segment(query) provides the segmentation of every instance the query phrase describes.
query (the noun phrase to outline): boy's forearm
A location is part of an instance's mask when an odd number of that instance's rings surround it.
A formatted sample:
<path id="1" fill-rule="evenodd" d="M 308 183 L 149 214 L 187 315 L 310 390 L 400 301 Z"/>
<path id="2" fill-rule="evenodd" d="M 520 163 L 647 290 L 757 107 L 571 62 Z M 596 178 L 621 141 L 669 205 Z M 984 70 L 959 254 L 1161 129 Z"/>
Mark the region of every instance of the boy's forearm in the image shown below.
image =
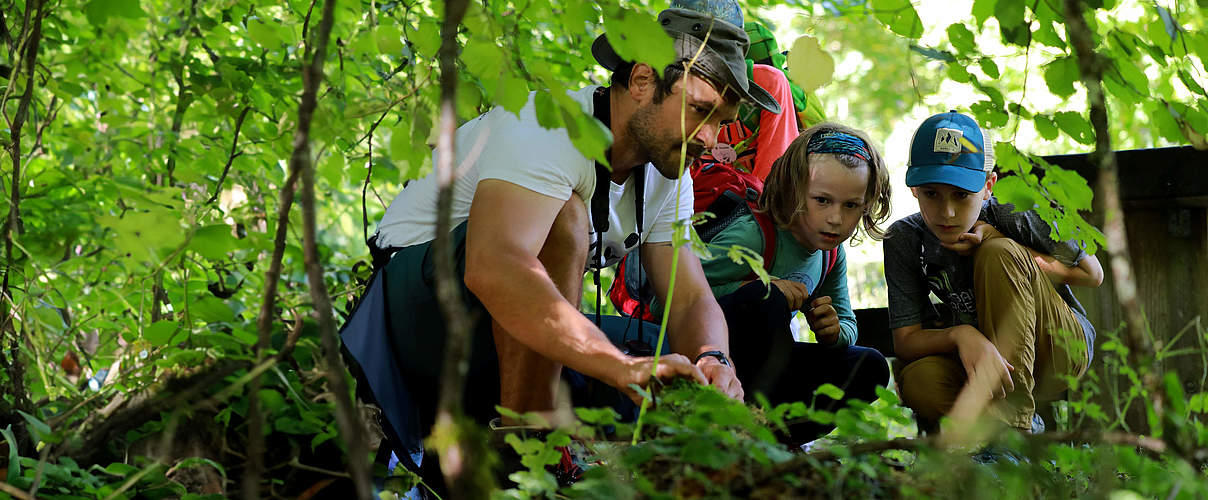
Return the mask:
<path id="1" fill-rule="evenodd" d="M 945 354 L 957 351 L 962 336 L 969 334 L 971 329 L 973 333 L 981 334 L 968 325 L 958 325 L 950 328 L 932 329 L 922 329 L 921 324 L 905 327 L 894 329 L 894 350 L 898 357 L 907 362 L 913 361 L 927 356 Z"/>
<path id="2" fill-rule="evenodd" d="M 1082 260 L 1078 266 L 1072 267 L 1067 266 L 1050 255 L 1041 253 L 1025 246 L 1049 281 L 1055 284 L 1067 284 L 1073 286 L 1098 287 L 1102 280 L 1102 274 L 1101 270 L 1097 273 L 1098 264 L 1094 257 L 1089 255 Z"/>

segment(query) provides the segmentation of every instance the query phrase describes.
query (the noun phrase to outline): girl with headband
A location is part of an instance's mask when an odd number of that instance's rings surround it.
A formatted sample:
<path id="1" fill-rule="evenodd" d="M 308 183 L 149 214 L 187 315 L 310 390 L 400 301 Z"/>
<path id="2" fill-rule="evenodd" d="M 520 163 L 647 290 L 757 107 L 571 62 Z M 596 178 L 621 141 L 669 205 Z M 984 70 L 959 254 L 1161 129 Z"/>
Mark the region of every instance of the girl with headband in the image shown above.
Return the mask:
<path id="1" fill-rule="evenodd" d="M 876 387 L 888 384 L 889 368 L 883 356 L 875 350 L 855 346 L 857 330 L 847 290 L 845 253 L 840 245 L 858 230 L 865 236 L 879 240 L 885 232 L 877 226 L 889 216 L 890 189 L 887 170 L 879 153 L 863 132 L 840 125 L 825 123 L 807 129 L 790 144 L 784 154 L 772 166 L 756 208 L 774 222 L 776 235 L 764 235 L 754 213 L 741 215 L 719 232 L 710 242 L 724 249 L 736 245 L 762 255 L 766 244 L 774 245 L 773 261 L 765 267 L 772 276 L 770 287 L 757 280 L 749 280 L 750 267 L 722 253 L 703 263 L 705 274 L 727 318 L 733 362 L 749 398 L 761 391 L 773 405 L 797 401 L 816 402 L 816 410 L 836 411 L 852 399 L 870 402 L 876 399 Z M 797 446 L 829 432 L 833 426 L 807 422 L 789 426 L 788 442 Z M 803 313 L 818 342 L 796 342 L 791 325 L 798 310 Z M 827 382 L 845 391 L 842 400 L 814 396 L 815 390 Z"/>

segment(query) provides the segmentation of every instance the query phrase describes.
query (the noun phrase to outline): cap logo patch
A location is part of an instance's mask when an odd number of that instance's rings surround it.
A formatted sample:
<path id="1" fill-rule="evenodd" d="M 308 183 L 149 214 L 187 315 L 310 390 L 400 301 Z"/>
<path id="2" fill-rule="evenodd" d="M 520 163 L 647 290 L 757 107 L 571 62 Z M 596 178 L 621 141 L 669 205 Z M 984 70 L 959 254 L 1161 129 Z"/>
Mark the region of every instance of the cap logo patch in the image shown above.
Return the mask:
<path id="1" fill-rule="evenodd" d="M 963 137 L 963 132 L 957 129 L 943 128 L 937 128 L 933 148 L 933 152 L 940 153 L 960 154 L 961 150 L 961 140 Z"/>

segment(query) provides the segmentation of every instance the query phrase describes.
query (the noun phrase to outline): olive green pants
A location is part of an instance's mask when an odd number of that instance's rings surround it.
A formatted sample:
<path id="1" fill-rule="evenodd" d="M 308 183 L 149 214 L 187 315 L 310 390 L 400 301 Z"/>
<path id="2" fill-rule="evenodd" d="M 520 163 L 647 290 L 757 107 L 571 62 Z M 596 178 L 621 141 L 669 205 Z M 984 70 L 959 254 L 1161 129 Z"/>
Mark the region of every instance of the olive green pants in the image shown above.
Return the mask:
<path id="1" fill-rule="evenodd" d="M 974 259 L 974 283 L 979 329 L 1015 369 L 1011 374 L 1015 389 L 1004 399 L 993 400 L 987 411 L 1011 427 L 1029 430 L 1037 402 L 1057 399 L 1069 387 L 1064 376 L 1081 376 L 1088 364 L 1086 341 L 1080 323 L 1025 247 L 1008 238 L 995 238 L 979 246 Z M 928 356 L 911 362 L 901 370 L 899 384 L 902 401 L 919 416 L 921 428 L 933 428 L 939 418 L 947 414 L 968 379 L 957 352 Z"/>

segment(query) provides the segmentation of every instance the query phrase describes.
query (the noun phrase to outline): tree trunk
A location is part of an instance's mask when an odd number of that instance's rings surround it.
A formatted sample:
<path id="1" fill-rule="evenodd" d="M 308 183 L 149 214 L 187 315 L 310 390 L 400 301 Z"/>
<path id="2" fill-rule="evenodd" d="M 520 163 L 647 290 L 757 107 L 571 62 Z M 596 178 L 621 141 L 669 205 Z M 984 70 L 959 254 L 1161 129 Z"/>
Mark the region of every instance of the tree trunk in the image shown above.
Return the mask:
<path id="1" fill-rule="evenodd" d="M 1159 386 L 1154 354 L 1155 350 L 1145 333 L 1145 325 L 1138 300 L 1134 271 L 1130 257 L 1122 204 L 1118 187 L 1117 159 L 1112 147 L 1105 96 L 1101 83 L 1104 63 L 1101 56 L 1094 52 L 1092 33 L 1086 22 L 1080 0 L 1065 0 L 1064 4 L 1069 41 L 1076 55 L 1082 82 L 1087 88 L 1090 119 L 1096 138 L 1095 151 L 1092 156 L 1099 169 L 1099 191 L 1104 197 L 1104 230 L 1117 299 L 1121 304 L 1125 319 L 1125 339 L 1128 344 L 1131 364 L 1138 369 L 1144 386 L 1151 398 L 1156 423 L 1163 422 L 1164 398 Z M 1160 434 L 1161 428 L 1152 428 L 1151 432 Z"/>

